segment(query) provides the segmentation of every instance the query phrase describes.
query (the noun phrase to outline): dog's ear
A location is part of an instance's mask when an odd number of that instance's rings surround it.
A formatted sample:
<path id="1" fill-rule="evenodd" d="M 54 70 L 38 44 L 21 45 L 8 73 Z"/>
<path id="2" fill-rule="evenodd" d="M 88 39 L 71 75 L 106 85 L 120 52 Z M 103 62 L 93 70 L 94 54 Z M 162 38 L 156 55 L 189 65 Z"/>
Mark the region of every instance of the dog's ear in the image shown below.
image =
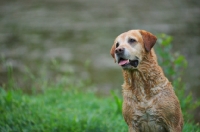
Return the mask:
<path id="1" fill-rule="evenodd" d="M 110 53 L 112 57 L 113 57 L 115 62 L 116 62 L 115 55 L 115 51 L 116 47 L 114 43 L 113 46 L 111 48 Z"/>
<path id="2" fill-rule="evenodd" d="M 156 36 L 155 36 L 149 32 L 148 32 L 144 30 L 139 30 L 140 34 L 141 33 L 143 40 L 144 45 L 147 52 L 149 52 L 151 49 L 155 44 L 157 40 Z"/>

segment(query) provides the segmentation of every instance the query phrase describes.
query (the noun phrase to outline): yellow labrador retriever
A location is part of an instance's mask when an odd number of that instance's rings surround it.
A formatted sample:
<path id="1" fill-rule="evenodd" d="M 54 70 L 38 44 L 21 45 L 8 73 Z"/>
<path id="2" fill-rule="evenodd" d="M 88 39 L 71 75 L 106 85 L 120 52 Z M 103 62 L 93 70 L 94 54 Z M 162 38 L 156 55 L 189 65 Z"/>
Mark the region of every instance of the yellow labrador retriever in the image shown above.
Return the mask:
<path id="1" fill-rule="evenodd" d="M 181 132 L 183 125 L 183 119 L 179 101 L 175 93 L 171 84 L 165 76 L 161 68 L 158 64 L 156 55 L 152 47 L 153 47 L 156 42 L 157 38 L 152 34 L 146 31 L 142 30 L 130 30 L 118 36 L 115 40 L 110 52 L 115 61 L 123 68 L 124 84 L 122 85 L 123 91 L 123 115 L 126 122 L 129 128 L 129 132 Z"/>

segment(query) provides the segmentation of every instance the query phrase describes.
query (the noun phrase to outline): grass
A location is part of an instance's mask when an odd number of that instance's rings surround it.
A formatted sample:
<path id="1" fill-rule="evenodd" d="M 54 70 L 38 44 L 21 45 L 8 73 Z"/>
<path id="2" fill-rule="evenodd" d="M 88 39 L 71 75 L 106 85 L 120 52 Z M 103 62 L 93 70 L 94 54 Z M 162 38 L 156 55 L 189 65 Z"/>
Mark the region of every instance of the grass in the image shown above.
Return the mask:
<path id="1" fill-rule="evenodd" d="M 43 93 L 30 95 L 22 93 L 22 91 L 16 91 L 10 90 L 6 91 L 0 87 L 0 128 L 1 132 L 27 132 L 31 131 L 38 132 L 95 132 L 128 132 L 127 126 L 124 121 L 121 112 L 118 111 L 118 105 L 115 101 L 117 96 L 113 92 L 111 96 L 107 97 L 98 97 L 94 92 L 88 91 L 83 92 L 84 85 L 80 86 L 67 85 L 68 89 L 64 88 L 59 85 L 55 85 L 48 88 L 49 89 L 45 89 Z M 184 132 L 200 132 L 200 127 L 191 123 L 185 123 L 184 128 Z"/>
<path id="2" fill-rule="evenodd" d="M 127 131 L 127 127 L 123 119 L 122 114 L 118 114 L 116 110 L 116 106 L 112 98 L 106 98 L 98 97 L 92 92 L 79 92 L 80 89 L 72 87 L 68 89 L 58 88 L 48 88 L 44 93 L 35 95 L 26 95 L 19 91 L 5 91 L 1 88 L 0 97 L 0 114 L 1 112 L 0 121 L 0 128 L 1 132 L 22 131 L 38 131 L 51 132 L 56 131 L 60 132 L 64 131 L 69 132 L 106 132 L 113 131 L 118 132 Z"/>

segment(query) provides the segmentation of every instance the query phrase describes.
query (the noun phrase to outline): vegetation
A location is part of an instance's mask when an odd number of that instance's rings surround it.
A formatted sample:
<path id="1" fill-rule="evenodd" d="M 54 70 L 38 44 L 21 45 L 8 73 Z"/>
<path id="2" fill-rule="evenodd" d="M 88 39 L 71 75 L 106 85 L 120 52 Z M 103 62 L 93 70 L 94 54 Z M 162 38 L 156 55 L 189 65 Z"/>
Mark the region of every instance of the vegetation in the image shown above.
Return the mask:
<path id="1" fill-rule="evenodd" d="M 174 87 L 174 89 L 180 101 L 182 110 L 184 117 L 184 121 L 186 122 L 193 121 L 193 114 L 190 113 L 197 108 L 199 105 L 200 107 L 200 101 L 194 101 L 191 92 L 187 93 L 185 84 L 182 82 L 181 77 L 184 71 L 184 70 L 187 66 L 187 62 L 184 56 L 180 55 L 180 53 L 176 52 L 177 53 L 173 53 L 171 47 L 172 49 L 172 37 L 164 34 L 161 34 L 159 37 L 156 49 L 158 55 L 158 59 L 159 63 L 162 67 L 164 71 L 164 72 L 168 78 L 172 83 Z"/>
<path id="2" fill-rule="evenodd" d="M 30 75 L 29 76 L 37 80 L 37 85 L 31 85 L 32 91 L 33 91 L 31 95 L 23 93 L 20 89 L 16 90 L 12 90 L 15 85 L 12 76 L 12 69 L 9 70 L 10 81 L 4 86 L 0 88 L 0 128 L 1 132 L 7 132 L 20 131 L 24 132 L 29 131 L 52 132 L 56 131 L 77 132 L 127 132 L 127 126 L 123 119 L 121 112 L 122 99 L 120 95 L 118 95 L 116 91 L 112 91 L 110 97 L 105 97 L 97 96 L 94 91 L 92 91 L 90 79 L 86 79 L 76 80 L 74 74 L 70 72 L 66 72 L 66 75 L 59 78 L 57 82 L 52 83 L 44 77 L 39 78 L 35 78 Z M 158 41 L 156 48 L 160 65 L 163 67 L 165 73 L 171 81 L 180 100 L 185 122 L 184 128 L 184 132 L 200 132 L 200 128 L 198 124 L 194 124 L 192 115 L 190 112 L 200 105 L 199 101 L 194 101 L 191 94 L 186 94 L 185 86 L 180 77 L 184 69 L 187 65 L 187 62 L 183 56 L 177 53 L 172 53 L 171 46 L 172 37 L 165 35 L 160 35 Z M 38 84 L 39 85 L 40 93 L 36 92 Z M 5 90 L 6 87 L 9 90 Z"/>
<path id="3" fill-rule="evenodd" d="M 18 131 L 43 131 L 45 132 L 52 131 L 64 132 L 62 131 L 71 132 L 111 132 L 113 131 L 118 132 L 127 131 L 127 126 L 123 120 L 122 115 L 116 112 L 116 106 L 112 98 L 107 98 L 97 97 L 94 93 L 89 91 L 85 92 L 81 90 L 85 88 L 85 85 L 81 85 L 72 83 L 57 82 L 57 85 L 48 86 L 48 89 L 45 89 L 43 93 L 41 94 L 28 95 L 23 93 L 20 91 L 6 91 L 1 88 L 0 91 L 0 114 L 1 112 L 0 121 L 0 128 L 1 132 Z M 63 88 L 64 85 L 68 88 Z"/>

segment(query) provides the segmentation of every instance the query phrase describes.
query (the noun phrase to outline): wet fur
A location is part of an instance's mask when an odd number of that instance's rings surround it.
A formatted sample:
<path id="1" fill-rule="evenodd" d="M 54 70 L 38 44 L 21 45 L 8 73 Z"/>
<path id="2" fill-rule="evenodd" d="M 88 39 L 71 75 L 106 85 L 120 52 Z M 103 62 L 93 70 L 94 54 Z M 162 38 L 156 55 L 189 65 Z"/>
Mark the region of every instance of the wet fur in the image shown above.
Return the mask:
<path id="1" fill-rule="evenodd" d="M 156 54 L 152 48 L 156 41 L 154 36 L 152 41 L 151 39 L 151 34 L 143 30 L 135 30 L 136 34 L 140 33 L 142 35 L 135 35 L 142 38 L 138 38 L 140 44 L 142 45 L 143 49 L 139 50 L 141 51 L 140 55 L 142 56 L 142 60 L 136 69 L 125 70 L 125 69 L 122 70 L 124 79 L 124 84 L 122 85 L 123 91 L 122 89 L 123 95 L 123 115 L 126 122 L 129 128 L 129 132 L 182 132 L 183 122 L 182 113 L 178 99 L 175 94 L 173 88 L 171 84 L 165 76 L 161 68 L 158 64 Z M 115 50 L 115 46 L 112 46 L 111 51 L 111 55 L 113 56 Z M 134 35 L 134 33 L 127 32 L 127 34 Z M 148 43 L 146 47 L 145 42 Z"/>

